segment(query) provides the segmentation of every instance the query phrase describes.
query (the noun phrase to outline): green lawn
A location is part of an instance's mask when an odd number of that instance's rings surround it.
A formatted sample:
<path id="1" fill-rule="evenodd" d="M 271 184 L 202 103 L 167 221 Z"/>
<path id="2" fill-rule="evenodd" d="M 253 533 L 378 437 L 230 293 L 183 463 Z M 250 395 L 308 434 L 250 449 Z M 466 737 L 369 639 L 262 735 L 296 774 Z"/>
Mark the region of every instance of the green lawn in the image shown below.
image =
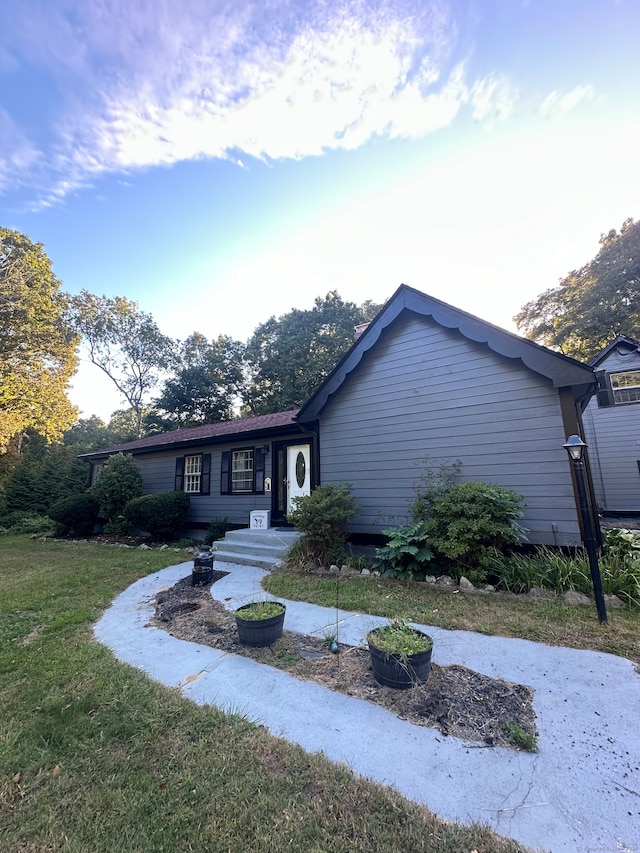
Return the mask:
<path id="1" fill-rule="evenodd" d="M 24 537 L 0 537 L 0 850 L 7 853 L 115 853 L 208 851 L 212 853 L 374 851 L 380 853 L 424 851 L 438 853 L 513 853 L 524 849 L 481 828 L 447 824 L 385 788 L 356 779 L 348 769 L 270 736 L 264 729 L 240 718 L 197 706 L 130 667 L 116 662 L 110 652 L 93 639 L 91 626 L 116 594 L 143 575 L 185 558 L 172 552 L 126 550 L 90 544 L 45 543 Z M 379 608 L 388 599 L 384 584 Z"/>
<path id="2" fill-rule="evenodd" d="M 348 579 L 323 578 L 310 575 L 278 572 L 268 576 L 264 585 L 267 590 L 277 596 L 335 607 L 337 596 L 339 608 L 391 617 L 405 617 L 414 622 L 450 629 L 471 630 L 487 634 L 522 638 L 555 645 L 598 650 L 624 656 L 640 664 L 640 609 L 609 609 L 607 624 L 599 624 L 595 607 L 570 607 L 558 602 L 535 602 L 524 596 L 481 595 L 449 591 L 420 582 L 398 581 L 372 577 Z"/>

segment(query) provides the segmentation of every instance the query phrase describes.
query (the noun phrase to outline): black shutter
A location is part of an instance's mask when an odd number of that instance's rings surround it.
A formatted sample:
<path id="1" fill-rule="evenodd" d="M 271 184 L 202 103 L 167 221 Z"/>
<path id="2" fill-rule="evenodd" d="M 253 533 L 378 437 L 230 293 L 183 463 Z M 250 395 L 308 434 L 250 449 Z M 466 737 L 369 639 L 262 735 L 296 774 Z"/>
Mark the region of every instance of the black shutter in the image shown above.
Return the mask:
<path id="1" fill-rule="evenodd" d="M 229 494 L 231 490 L 230 487 L 230 475 L 231 455 L 231 451 L 223 451 L 221 455 L 221 471 L 220 494 Z"/>
<path id="2" fill-rule="evenodd" d="M 211 462 L 211 453 L 202 454 L 202 462 L 201 485 L 200 493 L 204 495 L 210 495 L 210 484 Z"/>
<path id="3" fill-rule="evenodd" d="M 174 487 L 174 491 L 184 491 L 184 474 L 185 460 L 183 456 L 176 458 L 175 474 Z"/>
<path id="4" fill-rule="evenodd" d="M 614 405 L 613 393 L 611 387 L 610 380 L 606 372 L 600 371 L 595 373 L 597 388 L 596 392 L 598 407 L 608 407 Z"/>
<path id="5" fill-rule="evenodd" d="M 265 465 L 265 450 L 261 447 L 256 447 L 254 450 L 254 493 L 264 493 Z"/>

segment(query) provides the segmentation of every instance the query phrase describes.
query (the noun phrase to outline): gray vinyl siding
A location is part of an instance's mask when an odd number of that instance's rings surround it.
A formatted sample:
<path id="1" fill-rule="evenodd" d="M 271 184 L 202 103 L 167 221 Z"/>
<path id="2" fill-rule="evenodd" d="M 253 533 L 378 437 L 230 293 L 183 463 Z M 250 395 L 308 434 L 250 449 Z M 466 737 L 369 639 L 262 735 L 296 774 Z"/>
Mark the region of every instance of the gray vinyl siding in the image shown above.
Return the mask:
<path id="1" fill-rule="evenodd" d="M 135 456 L 135 458 L 142 476 L 145 494 L 174 490 L 176 457 L 201 453 L 211 453 L 211 486 L 209 495 L 190 495 L 191 501 L 187 520 L 191 523 L 208 523 L 213 519 L 219 517 L 227 517 L 230 523 L 236 525 L 249 525 L 251 510 L 271 510 L 271 493 L 242 495 L 236 494 L 220 495 L 221 455 L 224 450 L 239 449 L 254 446 L 250 443 L 240 441 L 230 445 L 203 446 L 180 452 L 175 450 Z M 265 470 L 270 477 L 271 461 L 271 451 L 265 457 Z"/>
<path id="2" fill-rule="evenodd" d="M 325 407 L 320 416 L 321 483 L 351 481 L 361 508 L 353 526 L 354 532 L 379 533 L 384 526 L 406 522 L 422 466 L 461 460 L 460 478 L 495 483 L 523 494 L 527 506 L 523 523 L 529 530 L 529 542 L 553 544 L 579 544 L 580 537 L 568 459 L 562 445 L 565 439 L 558 393 L 549 380 L 524 367 L 519 360 L 508 359 L 424 318 L 412 317 L 393 324 Z"/>
<path id="3" fill-rule="evenodd" d="M 583 421 L 597 503 L 602 512 L 640 512 L 640 472 L 638 468 L 640 457 L 640 402 L 599 407 L 596 398 L 592 398 L 583 415 Z M 634 352 L 623 356 L 614 350 L 597 366 L 608 373 L 635 370 L 640 370 L 640 354 Z"/>

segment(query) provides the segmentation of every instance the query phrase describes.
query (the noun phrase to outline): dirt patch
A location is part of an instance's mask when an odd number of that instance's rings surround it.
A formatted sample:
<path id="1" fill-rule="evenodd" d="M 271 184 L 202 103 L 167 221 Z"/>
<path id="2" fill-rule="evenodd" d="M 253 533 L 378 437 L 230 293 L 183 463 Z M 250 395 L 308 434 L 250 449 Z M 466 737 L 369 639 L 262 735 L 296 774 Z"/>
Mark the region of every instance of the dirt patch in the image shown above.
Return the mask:
<path id="1" fill-rule="evenodd" d="M 535 749 L 536 728 L 532 689 L 522 685 L 491 678 L 459 665 L 445 666 L 432 665 L 428 681 L 409 690 L 398 690 L 379 685 L 373 677 L 367 649 L 341 646 L 338 654 L 332 654 L 326 639 L 292 633 L 285 630 L 281 639 L 268 648 L 253 648 L 240 644 L 234 616 L 210 596 L 210 585 L 193 587 L 189 576 L 156 596 L 156 611 L 151 623 L 176 637 L 251 658 L 262 663 L 283 669 L 298 678 L 315 681 L 328 688 L 381 705 L 398 716 L 415 724 L 435 727 L 445 736 L 454 736 L 483 747 L 504 746 L 519 749 Z M 226 574 L 216 571 L 213 582 Z"/>

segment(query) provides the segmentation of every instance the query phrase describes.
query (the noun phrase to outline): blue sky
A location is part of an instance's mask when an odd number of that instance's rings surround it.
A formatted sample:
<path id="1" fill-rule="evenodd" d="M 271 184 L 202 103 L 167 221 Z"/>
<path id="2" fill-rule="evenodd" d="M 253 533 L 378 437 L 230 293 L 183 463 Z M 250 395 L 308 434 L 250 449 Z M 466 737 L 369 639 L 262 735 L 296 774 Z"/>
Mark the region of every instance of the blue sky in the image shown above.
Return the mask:
<path id="1" fill-rule="evenodd" d="M 383 301 L 403 282 L 513 331 L 512 317 L 527 301 L 594 256 L 600 234 L 640 215 L 640 4 L 635 0 L 454 0 L 220 2 L 201 0 L 23 0 L 4 9 L 0 40 L 0 223 L 43 243 L 65 291 L 127 296 L 153 315 L 164 333 L 183 339 L 196 329 L 211 337 L 224 333 L 245 341 L 258 323 L 336 289 L 346 299 Z M 83 360 L 70 395 L 84 415 L 107 416 L 123 403 L 97 369 Z"/>

